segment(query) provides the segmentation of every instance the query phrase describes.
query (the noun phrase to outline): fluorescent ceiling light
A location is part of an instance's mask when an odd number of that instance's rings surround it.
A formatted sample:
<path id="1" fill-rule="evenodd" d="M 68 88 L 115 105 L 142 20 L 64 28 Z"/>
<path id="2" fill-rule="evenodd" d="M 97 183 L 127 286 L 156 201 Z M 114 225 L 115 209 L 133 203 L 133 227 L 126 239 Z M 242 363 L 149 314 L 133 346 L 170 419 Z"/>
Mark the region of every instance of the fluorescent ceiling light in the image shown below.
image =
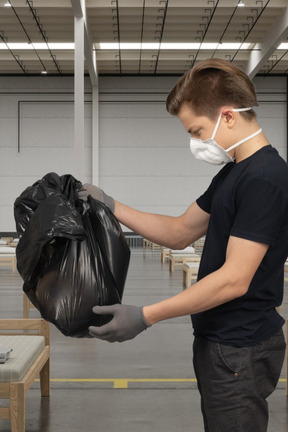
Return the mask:
<path id="1" fill-rule="evenodd" d="M 217 47 L 218 50 L 238 50 L 236 49 L 246 50 L 250 48 L 250 43 L 219 43 Z"/>
<path id="2" fill-rule="evenodd" d="M 161 43 L 161 45 L 160 49 L 165 50 L 184 50 L 197 49 L 200 47 L 200 43 Z"/>
<path id="3" fill-rule="evenodd" d="M 75 48 L 75 44 L 73 43 L 48 43 L 49 48 L 55 50 L 74 50 Z M 34 46 L 36 45 L 38 44 L 34 44 Z"/>
<path id="4" fill-rule="evenodd" d="M 252 48 L 253 44 L 247 43 L 198 43 L 157 43 L 159 42 L 151 43 L 117 43 L 102 43 L 96 44 L 96 49 L 118 51 L 119 49 L 124 50 L 148 50 L 152 51 L 165 50 L 178 51 L 185 50 L 189 51 L 194 50 L 239 50 L 248 50 Z M 12 50 L 42 50 L 46 51 L 48 48 L 46 43 L 8 43 L 0 43 L 0 50 L 7 50 L 8 48 Z M 70 51 L 75 49 L 75 43 L 48 43 L 49 48 L 52 50 L 57 50 Z M 282 50 L 288 50 L 288 43 L 281 43 L 277 49 Z"/>
<path id="5" fill-rule="evenodd" d="M 119 48 L 122 50 L 141 50 L 139 49 L 146 50 L 158 50 L 160 46 L 160 43 L 125 43 L 121 42 L 120 44 L 116 42 L 112 43 L 101 43 L 99 44 L 101 51 L 102 49 L 107 50 L 119 50 Z"/>
<path id="6" fill-rule="evenodd" d="M 161 43 L 159 46 L 159 43 L 117 43 L 99 43 L 100 50 L 141 50 L 139 49 L 146 50 L 195 50 L 199 49 L 204 50 L 231 50 L 240 49 L 242 50 L 249 49 L 250 43 L 224 43 L 220 44 L 216 43 L 168 43 Z"/>
<path id="7" fill-rule="evenodd" d="M 8 50 L 7 46 L 12 50 L 34 50 L 32 49 L 39 50 L 48 50 L 47 44 L 45 43 L 9 43 L 8 41 L 7 45 L 5 43 L 0 43 L 0 50 Z M 52 50 L 74 50 L 76 44 L 72 43 L 48 43 L 49 48 Z"/>

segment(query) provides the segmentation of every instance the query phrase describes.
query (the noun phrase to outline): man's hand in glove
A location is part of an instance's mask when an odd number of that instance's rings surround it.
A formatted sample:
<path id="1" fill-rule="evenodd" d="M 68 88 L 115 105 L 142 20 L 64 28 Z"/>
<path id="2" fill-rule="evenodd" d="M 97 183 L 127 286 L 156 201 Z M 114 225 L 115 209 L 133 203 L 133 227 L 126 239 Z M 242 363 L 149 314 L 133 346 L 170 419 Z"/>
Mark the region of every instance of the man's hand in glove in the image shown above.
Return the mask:
<path id="1" fill-rule="evenodd" d="M 110 196 L 106 195 L 104 191 L 96 186 L 89 184 L 84 184 L 80 190 L 78 190 L 78 198 L 86 202 L 89 195 L 93 198 L 103 203 L 109 208 L 112 213 L 114 213 L 115 207 L 114 199 Z"/>
<path id="2" fill-rule="evenodd" d="M 95 306 L 92 311 L 96 314 L 112 315 L 113 317 L 109 323 L 99 327 L 89 326 L 89 333 L 94 337 L 111 342 L 121 342 L 132 339 L 150 326 L 144 318 L 142 307 L 130 306 L 118 304 L 110 306 Z"/>

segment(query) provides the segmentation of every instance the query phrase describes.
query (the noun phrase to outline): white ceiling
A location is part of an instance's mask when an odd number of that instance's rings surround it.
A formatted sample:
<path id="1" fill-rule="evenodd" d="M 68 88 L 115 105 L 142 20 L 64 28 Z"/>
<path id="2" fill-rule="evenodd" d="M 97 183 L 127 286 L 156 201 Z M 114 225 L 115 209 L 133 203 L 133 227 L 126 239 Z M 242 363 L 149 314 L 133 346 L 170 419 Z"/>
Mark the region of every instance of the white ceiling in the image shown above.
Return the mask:
<path id="1" fill-rule="evenodd" d="M 99 75 L 116 74 L 181 74 L 201 59 L 213 57 L 228 59 L 253 75 L 257 73 L 266 74 L 288 74 L 288 0 L 243 0 L 245 7 L 237 7 L 239 0 L 86 0 L 86 22 L 90 37 L 91 45 L 96 52 L 97 70 Z M 75 5 L 85 0 L 10 0 L 11 7 L 4 7 L 5 0 L 0 0 L 0 74 L 38 74 L 45 70 L 50 74 L 74 74 L 74 49 L 47 49 L 47 43 L 74 43 L 74 23 Z M 169 43 L 200 43 L 200 48 L 172 49 L 159 49 L 160 44 Z M 114 49 L 100 49 L 100 43 L 118 43 Z M 139 43 L 135 49 L 122 49 L 122 44 L 128 42 Z M 238 43 L 239 48 L 224 49 L 226 43 Z M 14 43 L 30 44 L 29 50 L 13 45 Z M 151 49 L 142 49 L 147 42 L 157 44 Z M 213 49 L 205 49 L 208 43 L 217 43 Z M 287 43 L 282 50 L 278 49 L 281 43 Z M 39 49 L 36 43 L 45 43 Z"/>

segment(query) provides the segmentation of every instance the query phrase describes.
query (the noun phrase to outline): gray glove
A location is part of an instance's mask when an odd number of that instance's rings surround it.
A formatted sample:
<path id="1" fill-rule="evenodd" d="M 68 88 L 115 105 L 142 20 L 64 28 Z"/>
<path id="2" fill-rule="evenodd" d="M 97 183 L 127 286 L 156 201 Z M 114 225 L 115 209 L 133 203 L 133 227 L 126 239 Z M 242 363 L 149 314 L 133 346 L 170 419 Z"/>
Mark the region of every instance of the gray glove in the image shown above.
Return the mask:
<path id="1" fill-rule="evenodd" d="M 110 196 L 106 195 L 104 191 L 96 186 L 89 184 L 84 184 L 80 190 L 78 192 L 78 198 L 86 202 L 89 195 L 93 198 L 103 203 L 109 208 L 112 213 L 114 213 L 115 207 L 114 199 Z"/>
<path id="2" fill-rule="evenodd" d="M 96 314 L 113 315 L 113 319 L 109 323 L 99 327 L 90 326 L 89 331 L 90 335 L 97 338 L 111 342 L 121 342 L 132 339 L 150 326 L 145 319 L 143 314 L 142 307 L 122 305 L 120 304 L 116 304 L 111 306 L 95 306 L 92 311 Z"/>

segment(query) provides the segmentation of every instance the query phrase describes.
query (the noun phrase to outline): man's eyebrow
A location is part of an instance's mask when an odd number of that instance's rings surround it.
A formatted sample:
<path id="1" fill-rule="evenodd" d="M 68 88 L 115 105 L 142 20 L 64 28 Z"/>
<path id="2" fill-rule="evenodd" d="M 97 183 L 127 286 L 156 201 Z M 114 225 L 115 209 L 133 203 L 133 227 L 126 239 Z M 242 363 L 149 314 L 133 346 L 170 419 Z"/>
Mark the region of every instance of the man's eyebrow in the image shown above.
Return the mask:
<path id="1" fill-rule="evenodd" d="M 196 125 L 191 126 L 188 130 L 187 129 L 188 134 L 192 133 L 193 130 L 196 131 L 194 130 L 198 131 L 201 127 Z"/>

